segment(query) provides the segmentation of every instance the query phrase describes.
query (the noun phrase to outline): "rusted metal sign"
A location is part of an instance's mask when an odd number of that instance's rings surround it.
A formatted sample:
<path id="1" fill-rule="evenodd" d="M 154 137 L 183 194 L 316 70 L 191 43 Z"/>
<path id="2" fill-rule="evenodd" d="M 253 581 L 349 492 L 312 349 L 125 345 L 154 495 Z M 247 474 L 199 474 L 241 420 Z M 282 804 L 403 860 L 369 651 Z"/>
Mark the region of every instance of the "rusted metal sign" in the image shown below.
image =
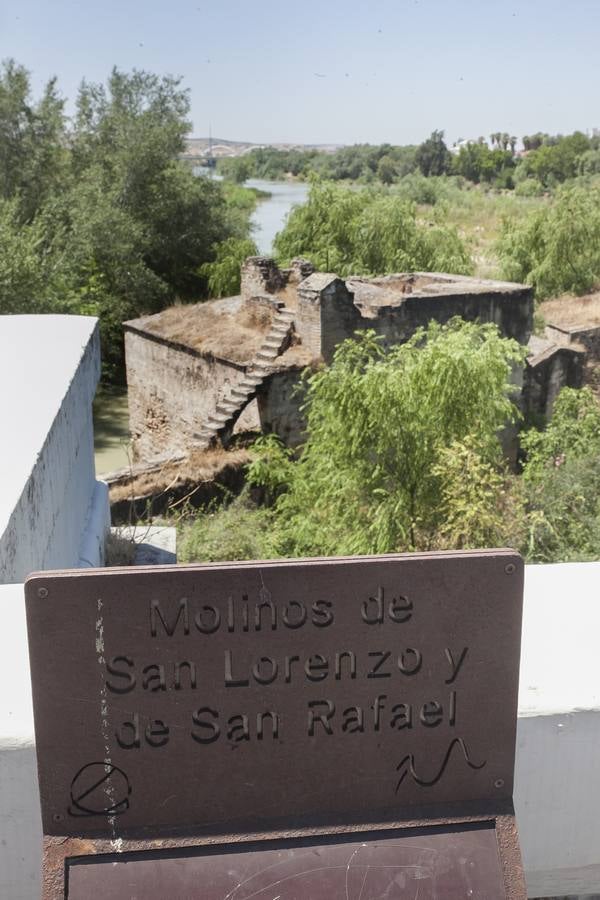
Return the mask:
<path id="1" fill-rule="evenodd" d="M 455 900 L 502 900 L 507 896 L 495 830 L 488 826 L 451 826 L 444 829 L 417 829 L 333 840 L 267 843 L 244 848 L 203 849 L 171 857 L 149 854 L 105 857 L 105 861 L 77 860 L 68 865 L 68 900 L 123 900 L 130 897 L 197 898 L 204 900 L 309 900 L 388 898 L 418 898 L 424 900 L 443 897 Z"/>
<path id="2" fill-rule="evenodd" d="M 512 796 L 521 619 L 522 562 L 511 550 L 466 554 L 443 554 L 46 574 L 31 577 L 26 589 L 40 787 L 45 835 L 118 837 L 145 834 L 256 832 L 304 823 L 398 821 L 429 805 L 493 805 Z"/>

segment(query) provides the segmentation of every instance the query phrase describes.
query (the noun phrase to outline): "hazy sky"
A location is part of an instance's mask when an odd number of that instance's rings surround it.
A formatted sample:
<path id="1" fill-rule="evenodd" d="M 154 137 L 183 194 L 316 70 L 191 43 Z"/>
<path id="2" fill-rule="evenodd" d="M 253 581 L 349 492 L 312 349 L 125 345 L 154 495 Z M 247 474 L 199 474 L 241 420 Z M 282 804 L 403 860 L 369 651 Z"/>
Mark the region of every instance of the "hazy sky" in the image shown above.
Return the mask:
<path id="1" fill-rule="evenodd" d="M 189 0 L 100 0 L 2 0 L 0 7 L 0 58 L 13 57 L 31 70 L 36 90 L 50 75 L 57 75 L 62 93 L 72 100 L 80 80 L 103 81 L 112 66 L 181 75 L 191 92 L 194 135 L 205 136 L 211 124 L 213 136 L 251 141 L 408 143 L 421 141 L 435 128 L 445 129 L 448 140 L 505 131 L 518 136 L 536 131 L 563 132 L 600 126 L 600 0 L 327 0 Z"/>

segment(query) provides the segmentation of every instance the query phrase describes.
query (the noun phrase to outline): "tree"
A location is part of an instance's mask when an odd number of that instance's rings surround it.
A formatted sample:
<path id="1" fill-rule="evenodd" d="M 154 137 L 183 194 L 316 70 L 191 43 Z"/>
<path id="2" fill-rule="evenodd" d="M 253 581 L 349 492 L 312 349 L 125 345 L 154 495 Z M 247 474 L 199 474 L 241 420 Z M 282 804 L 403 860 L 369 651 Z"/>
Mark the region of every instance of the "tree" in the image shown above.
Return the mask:
<path id="1" fill-rule="evenodd" d="M 462 549 L 507 546 L 520 547 L 525 539 L 526 527 L 526 516 L 523 491 L 516 477 L 498 460 L 491 461 L 481 453 L 478 436 L 470 435 L 463 440 L 458 440 L 441 450 L 439 462 L 432 471 L 441 483 L 440 522 L 436 535 L 435 545 L 443 549 Z"/>
<path id="2" fill-rule="evenodd" d="M 394 161 L 389 155 L 386 155 L 381 157 L 377 165 L 377 175 L 380 181 L 384 184 L 389 184 L 393 183 L 396 177 L 396 169 Z"/>
<path id="3" fill-rule="evenodd" d="M 590 149 L 584 153 L 579 157 L 578 166 L 579 174 L 584 175 L 595 175 L 600 174 L 600 149 Z"/>
<path id="4" fill-rule="evenodd" d="M 505 278 L 533 285 L 539 298 L 556 296 L 569 290 L 579 294 L 591 290 L 600 280 L 600 189 L 562 188 L 552 204 L 536 210 L 519 223 L 509 220 L 505 221 L 497 247 Z"/>
<path id="5" fill-rule="evenodd" d="M 521 164 L 526 175 L 537 179 L 547 187 L 552 187 L 576 176 L 581 170 L 581 161 L 591 149 L 591 140 L 581 132 L 575 132 L 565 137 L 559 136 L 552 138 L 546 135 L 539 135 L 524 140 L 525 145 L 530 151 Z"/>
<path id="6" fill-rule="evenodd" d="M 216 257 L 214 261 L 202 265 L 202 274 L 207 277 L 210 297 L 221 297 L 232 296 L 239 293 L 241 278 L 241 266 L 249 256 L 255 256 L 258 252 L 255 243 L 248 239 L 230 238 L 215 246 Z"/>
<path id="7" fill-rule="evenodd" d="M 523 472 L 528 510 L 528 538 L 524 548 L 529 560 L 542 562 L 579 561 L 598 558 L 600 554 L 600 404 L 588 386 L 580 390 L 563 387 L 556 400 L 551 420 L 543 430 L 531 429 L 522 435 L 521 442 L 526 455 Z"/>
<path id="8" fill-rule="evenodd" d="M 358 191 L 315 180 L 311 186 L 307 202 L 290 213 L 285 228 L 275 238 L 275 250 L 280 261 L 286 262 L 296 257 L 308 257 L 318 269 L 343 275 L 354 274 L 380 274 L 411 270 L 446 271 L 464 273 L 472 272 L 472 263 L 466 248 L 455 229 L 436 222 L 426 226 L 417 220 L 415 204 L 387 191 L 368 189 Z"/>
<path id="9" fill-rule="evenodd" d="M 207 284 L 201 266 L 214 258 L 216 244 L 232 235 L 221 187 L 209 179 L 195 177 L 176 157 L 184 150 L 184 137 L 188 130 L 189 95 L 177 79 L 136 71 L 128 75 L 114 68 L 106 86 L 83 83 L 79 92 L 74 130 L 71 137 L 73 188 L 50 206 L 55 222 L 67 223 L 63 233 L 64 247 L 75 261 L 76 291 L 85 310 L 100 315 L 105 361 L 114 378 L 123 372 L 122 320 L 158 311 L 178 298 L 189 300 L 205 297 Z"/>
<path id="10" fill-rule="evenodd" d="M 548 471 L 559 468 L 568 460 L 600 455 L 600 405 L 589 387 L 585 387 L 579 390 L 565 387 L 560 392 L 555 403 L 552 417 L 546 428 L 540 431 L 532 429 L 522 435 L 521 444 L 526 454 L 526 461 L 523 474 L 527 481 L 541 481 Z"/>
<path id="11" fill-rule="evenodd" d="M 100 316 L 104 372 L 113 379 L 123 377 L 122 320 L 161 310 L 176 299 L 197 300 L 206 296 L 207 280 L 202 266 L 214 260 L 219 243 L 229 238 L 247 238 L 250 209 L 229 208 L 220 184 L 196 176 L 178 160 L 188 128 L 189 95 L 176 79 L 135 71 L 129 74 L 113 69 L 106 86 L 83 83 L 79 92 L 73 129 L 66 131 L 62 103 L 51 81 L 38 104 L 30 101 L 28 72 L 9 61 L 0 76 L 0 191 L 0 235 L 3 240 L 0 268 L 0 310 L 9 311 L 81 313 Z"/>
<path id="12" fill-rule="evenodd" d="M 255 174 L 255 166 L 251 157 L 247 156 L 226 158 L 218 161 L 218 169 L 225 179 L 232 181 L 237 184 L 242 184 Z"/>
<path id="13" fill-rule="evenodd" d="M 53 192 L 63 187 L 66 175 L 67 154 L 65 134 L 64 102 L 58 95 L 54 78 L 46 84 L 41 98 L 36 104 L 31 100 L 29 72 L 13 60 L 6 60 L 0 68 L 0 196 L 6 199 L 18 198 L 17 217 L 24 222 L 31 222 L 36 212 Z"/>
<path id="14" fill-rule="evenodd" d="M 45 311 L 61 298 L 60 288 L 64 285 L 64 267 L 59 264 L 60 260 L 53 247 L 44 222 L 39 218 L 30 223 L 21 221 L 21 210 L 19 201 L 16 197 L 10 200 L 0 200 L 0 314 L 32 314 Z"/>
<path id="15" fill-rule="evenodd" d="M 416 154 L 416 162 L 422 173 L 426 176 L 447 174 L 451 167 L 452 157 L 444 141 L 444 131 L 433 131 L 430 137 L 418 147 Z"/>
<path id="16" fill-rule="evenodd" d="M 478 144 L 470 142 L 460 148 L 459 153 L 454 157 L 453 166 L 454 172 L 476 183 L 483 181 L 490 183 L 496 179 L 506 177 L 514 167 L 514 162 L 510 152 L 499 149 L 491 149 L 485 144 Z"/>
<path id="17" fill-rule="evenodd" d="M 275 502 L 274 515 L 277 551 L 285 555 L 348 554 L 432 548 L 445 517 L 444 485 L 448 483 L 439 468 L 446 448 L 469 438 L 487 479 L 489 466 L 500 465 L 499 429 L 518 415 L 511 400 L 510 367 L 523 361 L 524 351 L 515 341 L 500 338 L 496 325 L 467 323 L 457 319 L 443 326 L 433 322 L 402 345 L 386 349 L 372 331 L 339 345 L 331 366 L 314 372 L 306 383 L 307 440 L 298 462 L 293 462 L 282 449 L 278 458 L 269 446 L 269 466 L 274 469 L 278 486 L 288 485 Z M 496 491 L 481 492 L 480 501 L 488 511 L 499 504 Z"/>

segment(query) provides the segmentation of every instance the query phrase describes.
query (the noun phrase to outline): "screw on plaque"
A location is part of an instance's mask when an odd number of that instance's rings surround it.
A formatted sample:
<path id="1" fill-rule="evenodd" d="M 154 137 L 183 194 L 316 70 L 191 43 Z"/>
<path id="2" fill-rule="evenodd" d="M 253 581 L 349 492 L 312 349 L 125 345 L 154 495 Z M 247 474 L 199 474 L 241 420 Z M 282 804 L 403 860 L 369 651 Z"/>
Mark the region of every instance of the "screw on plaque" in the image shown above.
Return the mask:
<path id="1" fill-rule="evenodd" d="M 504 780 L 501 778 L 495 779 L 494 786 L 497 790 L 498 789 L 502 788 L 504 785 Z"/>
<path id="2" fill-rule="evenodd" d="M 47 598 L 48 594 L 48 589 L 44 587 L 40 587 L 38 590 L 38 594 L 39 598 L 43 599 Z"/>
<path id="3" fill-rule="evenodd" d="M 505 566 L 505 572 L 509 575 L 514 573 L 516 569 L 516 566 L 512 563 L 510 563 Z"/>

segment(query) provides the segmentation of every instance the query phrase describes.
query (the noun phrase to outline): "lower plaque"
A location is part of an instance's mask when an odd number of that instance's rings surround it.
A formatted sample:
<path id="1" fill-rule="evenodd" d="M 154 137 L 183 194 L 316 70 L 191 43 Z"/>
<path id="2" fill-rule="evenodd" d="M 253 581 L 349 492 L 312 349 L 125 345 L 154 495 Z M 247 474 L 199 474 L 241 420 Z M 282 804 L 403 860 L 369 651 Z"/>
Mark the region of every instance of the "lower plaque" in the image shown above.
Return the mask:
<path id="1" fill-rule="evenodd" d="M 142 897 L 146 900 L 274 900 L 337 900 L 377 900 L 445 898 L 477 900 L 501 900 L 507 896 L 494 823 L 409 829 L 348 836 L 198 848 L 172 852 L 111 855 L 67 860 L 67 900 L 131 900 Z"/>

